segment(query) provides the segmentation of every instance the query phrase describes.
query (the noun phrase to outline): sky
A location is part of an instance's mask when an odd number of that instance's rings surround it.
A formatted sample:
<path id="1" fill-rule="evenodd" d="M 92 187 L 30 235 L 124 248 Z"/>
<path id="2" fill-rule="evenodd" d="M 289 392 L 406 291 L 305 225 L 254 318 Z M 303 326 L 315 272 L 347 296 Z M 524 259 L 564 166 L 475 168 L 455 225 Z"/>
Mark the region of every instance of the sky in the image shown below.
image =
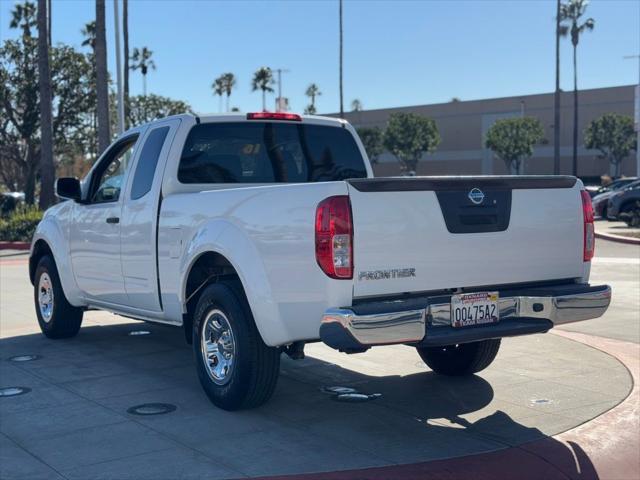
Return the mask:
<path id="1" fill-rule="evenodd" d="M 446 102 L 455 97 L 466 100 L 549 92 L 554 90 L 554 30 L 555 0 L 344 0 L 344 99 L 346 111 L 355 97 L 368 109 Z M 148 92 L 187 101 L 197 113 L 218 112 L 221 104 L 212 94 L 211 83 L 220 73 L 233 72 L 239 80 L 229 103 L 244 112 L 261 110 L 261 93 L 251 91 L 251 76 L 261 65 L 290 70 L 282 75 L 283 96 L 289 97 L 292 111 L 302 111 L 309 100 L 303 95 L 309 83 L 316 82 L 322 93 L 316 103 L 319 114 L 339 111 L 338 56 L 338 0 L 249 1 L 177 0 L 129 0 L 130 48 L 146 46 L 152 50 L 157 69 L 148 74 Z M 640 0 L 592 0 L 586 14 L 595 19 L 595 29 L 582 35 L 578 51 L 579 88 L 595 88 L 639 83 L 639 60 L 622 57 L 640 54 Z M 52 40 L 82 48 L 81 28 L 96 17 L 94 0 L 52 0 Z M 561 89 L 572 90 L 572 50 L 569 39 L 563 39 L 561 51 Z M 106 0 L 109 71 L 115 72 L 114 0 Z M 0 42 L 19 34 L 8 27 L 15 0 L 0 0 Z M 130 74 L 131 94 L 142 94 L 142 78 L 139 71 Z M 268 96 L 268 106 L 274 104 L 274 95 Z"/>

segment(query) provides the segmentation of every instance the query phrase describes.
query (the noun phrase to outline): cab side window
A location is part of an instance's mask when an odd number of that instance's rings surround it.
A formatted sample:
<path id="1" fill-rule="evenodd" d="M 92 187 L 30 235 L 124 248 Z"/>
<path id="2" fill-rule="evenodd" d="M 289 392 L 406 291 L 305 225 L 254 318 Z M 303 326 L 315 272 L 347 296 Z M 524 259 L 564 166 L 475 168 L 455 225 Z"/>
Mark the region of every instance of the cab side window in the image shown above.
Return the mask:
<path id="1" fill-rule="evenodd" d="M 135 144 L 137 140 L 137 134 L 136 136 L 128 138 L 113 147 L 93 175 L 89 197 L 91 203 L 97 203 L 114 202 L 118 201 L 125 176 L 128 169 Z"/>
<path id="2" fill-rule="evenodd" d="M 148 136 L 142 149 L 136 168 L 131 189 L 131 199 L 134 200 L 141 198 L 151 190 L 158 160 L 167 135 L 169 131 L 170 127 L 155 128 Z"/>

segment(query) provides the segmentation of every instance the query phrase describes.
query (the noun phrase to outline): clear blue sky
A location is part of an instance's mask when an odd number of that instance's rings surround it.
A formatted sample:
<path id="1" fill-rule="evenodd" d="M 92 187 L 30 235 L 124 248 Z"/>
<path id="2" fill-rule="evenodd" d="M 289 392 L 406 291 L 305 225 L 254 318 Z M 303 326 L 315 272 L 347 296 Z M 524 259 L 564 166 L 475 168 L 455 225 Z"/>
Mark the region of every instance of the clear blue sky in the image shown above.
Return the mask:
<path id="1" fill-rule="evenodd" d="M 344 85 L 346 110 L 353 98 L 359 98 L 367 109 L 444 102 L 455 96 L 463 100 L 547 92 L 554 89 L 554 24 L 555 4 L 553 0 L 344 1 Z M 307 1 L 299 0 L 280 1 L 130 0 L 130 48 L 146 46 L 153 50 L 157 69 L 148 75 L 148 91 L 188 101 L 197 112 L 218 112 L 218 100 L 212 96 L 210 84 L 218 74 L 229 71 L 237 76 L 238 84 L 230 103 L 244 111 L 260 110 L 261 95 L 250 90 L 251 74 L 261 65 L 291 70 L 283 77 L 284 96 L 289 96 L 294 111 L 302 111 L 307 101 L 303 91 L 310 82 L 318 83 L 322 93 L 317 103 L 319 113 L 338 111 L 338 0 Z M 638 62 L 621 57 L 640 53 L 640 0 L 593 0 L 587 11 L 596 21 L 596 28 L 582 37 L 578 52 L 580 89 L 638 83 Z M 80 49 L 82 26 L 96 16 L 93 0 L 53 0 L 53 41 L 72 44 Z M 571 43 L 566 38 L 562 43 L 562 89 L 572 89 Z M 18 34 L 7 27 L 15 0 L 0 0 L 0 41 Z M 107 0 L 107 35 L 110 71 L 114 69 L 113 1 Z M 141 93 L 143 83 L 139 72 L 131 72 L 132 93 Z"/>

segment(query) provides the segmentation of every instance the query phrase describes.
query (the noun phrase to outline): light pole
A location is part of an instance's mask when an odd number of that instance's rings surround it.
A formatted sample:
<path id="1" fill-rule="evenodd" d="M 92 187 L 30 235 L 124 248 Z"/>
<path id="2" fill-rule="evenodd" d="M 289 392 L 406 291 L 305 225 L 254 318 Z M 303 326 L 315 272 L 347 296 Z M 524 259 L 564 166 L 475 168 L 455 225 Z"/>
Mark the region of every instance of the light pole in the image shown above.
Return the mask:
<path id="1" fill-rule="evenodd" d="M 635 89 L 635 106 L 634 110 L 635 118 L 635 127 L 637 135 L 636 152 L 636 175 L 640 177 L 640 55 L 630 55 L 622 57 L 625 59 L 638 59 L 639 75 L 638 84 Z"/>
<path id="2" fill-rule="evenodd" d="M 282 73 L 289 73 L 290 71 L 291 70 L 279 68 L 275 70 L 277 72 L 278 82 L 278 97 L 276 101 L 276 111 L 279 112 L 281 111 L 282 101 Z"/>
<path id="3" fill-rule="evenodd" d="M 556 7 L 556 19 L 555 44 L 556 52 L 555 65 L 556 71 L 554 99 L 554 175 L 560 175 L 560 0 L 557 0 Z"/>
<path id="4" fill-rule="evenodd" d="M 114 13 L 115 35 L 116 59 L 117 96 L 118 102 L 117 101 L 118 115 L 118 133 L 121 134 L 124 132 L 124 100 L 122 84 L 121 54 L 120 47 L 120 30 L 118 0 L 114 0 Z"/>

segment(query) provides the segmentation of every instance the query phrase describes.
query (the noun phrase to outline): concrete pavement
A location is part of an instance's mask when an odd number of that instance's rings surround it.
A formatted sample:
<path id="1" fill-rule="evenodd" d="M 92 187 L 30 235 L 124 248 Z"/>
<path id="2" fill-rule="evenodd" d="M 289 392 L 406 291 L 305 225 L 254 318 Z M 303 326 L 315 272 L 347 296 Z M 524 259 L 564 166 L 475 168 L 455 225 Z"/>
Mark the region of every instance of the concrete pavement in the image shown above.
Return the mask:
<path id="1" fill-rule="evenodd" d="M 38 333 L 24 259 L 0 259 L 0 386 L 24 386 L 32 390 L 24 395 L 0 399 L 0 478 L 230 478 L 361 469 L 374 467 L 397 468 L 381 476 L 367 475 L 360 478 L 400 478 L 403 471 L 394 465 L 423 465 L 429 461 L 465 456 L 471 466 L 480 457 L 484 465 L 495 455 L 517 445 L 520 449 L 515 458 L 524 463 L 533 454 L 524 452 L 525 446 L 576 427 L 611 409 L 625 399 L 634 385 L 628 371 L 615 357 L 570 339 L 550 334 L 505 340 L 495 364 L 477 376 L 464 379 L 441 378 L 429 371 L 412 348 L 400 346 L 373 349 L 362 355 L 345 356 L 318 344 L 307 346 L 307 359 L 298 362 L 283 358 L 282 374 L 273 400 L 263 408 L 247 412 L 229 413 L 213 408 L 197 384 L 191 352 L 177 329 L 134 322 L 101 312 L 88 312 L 81 333 L 73 340 L 49 341 Z M 639 280 L 640 272 L 639 251 L 632 246 L 598 242 L 597 258 L 593 266 L 593 283 L 606 282 L 614 286 L 613 306 L 604 318 L 571 325 L 567 329 L 633 342 L 640 341 Z M 334 385 L 350 386 L 366 393 L 381 393 L 383 398 L 362 404 L 338 403 L 320 389 Z M 166 415 L 142 417 L 127 413 L 127 408 L 147 402 L 163 402 L 177 405 L 177 410 Z M 40 354 L 36 361 L 20 363 L 7 361 L 10 356 Z M 129 336 L 130 331 L 143 329 L 151 335 Z M 577 451 L 560 448 L 563 457 Z M 482 472 L 479 464 L 471 472 Z"/>

